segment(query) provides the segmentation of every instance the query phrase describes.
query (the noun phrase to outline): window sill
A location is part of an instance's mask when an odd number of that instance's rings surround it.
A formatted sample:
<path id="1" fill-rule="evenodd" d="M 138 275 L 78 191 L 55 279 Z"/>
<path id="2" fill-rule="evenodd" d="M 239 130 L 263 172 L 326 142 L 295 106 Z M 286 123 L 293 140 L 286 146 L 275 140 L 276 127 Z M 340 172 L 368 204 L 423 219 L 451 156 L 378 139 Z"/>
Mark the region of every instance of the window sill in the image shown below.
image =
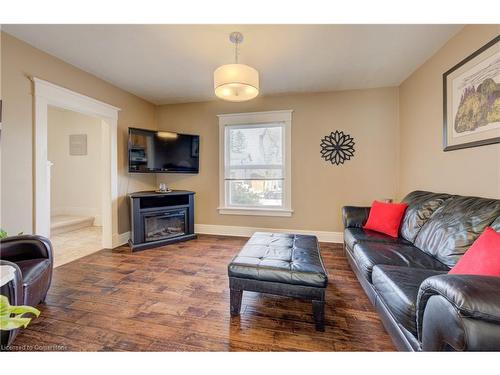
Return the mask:
<path id="1" fill-rule="evenodd" d="M 286 217 L 291 217 L 294 210 L 286 209 L 280 209 L 258 208 L 254 208 L 232 207 L 218 207 L 219 214 L 228 215 L 240 215 L 263 216 Z"/>

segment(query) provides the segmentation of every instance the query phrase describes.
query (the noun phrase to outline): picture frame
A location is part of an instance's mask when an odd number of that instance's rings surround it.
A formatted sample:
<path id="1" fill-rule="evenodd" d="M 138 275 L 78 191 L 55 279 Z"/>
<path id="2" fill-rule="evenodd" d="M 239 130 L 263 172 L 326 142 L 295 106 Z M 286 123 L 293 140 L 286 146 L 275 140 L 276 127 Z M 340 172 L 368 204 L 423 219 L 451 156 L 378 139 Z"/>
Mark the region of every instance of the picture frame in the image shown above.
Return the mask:
<path id="1" fill-rule="evenodd" d="M 448 151 L 500 143 L 500 34 L 496 37 L 443 74 L 443 151 Z"/>

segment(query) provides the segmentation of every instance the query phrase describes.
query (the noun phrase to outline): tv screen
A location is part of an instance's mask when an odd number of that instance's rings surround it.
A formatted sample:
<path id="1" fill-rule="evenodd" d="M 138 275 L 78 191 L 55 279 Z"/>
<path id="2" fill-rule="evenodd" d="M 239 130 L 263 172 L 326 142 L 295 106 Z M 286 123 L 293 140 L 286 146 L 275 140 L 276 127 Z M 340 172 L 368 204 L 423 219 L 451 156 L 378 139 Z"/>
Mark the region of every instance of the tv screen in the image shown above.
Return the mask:
<path id="1" fill-rule="evenodd" d="M 183 134 L 165 131 L 155 131 L 133 128 L 129 128 L 128 150 L 129 160 L 129 173 L 198 173 L 199 167 L 199 136 Z"/>

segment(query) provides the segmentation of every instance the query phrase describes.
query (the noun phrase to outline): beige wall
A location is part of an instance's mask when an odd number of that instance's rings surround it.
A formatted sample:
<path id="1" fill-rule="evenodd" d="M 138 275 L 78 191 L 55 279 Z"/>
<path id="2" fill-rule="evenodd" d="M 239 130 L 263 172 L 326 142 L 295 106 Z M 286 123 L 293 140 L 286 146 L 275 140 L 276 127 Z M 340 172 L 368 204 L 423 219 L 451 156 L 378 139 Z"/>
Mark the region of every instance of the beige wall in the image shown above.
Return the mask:
<path id="1" fill-rule="evenodd" d="M 1 196 L 2 198 L 2 186 L 1 182 L 2 168 L 2 146 L 3 142 L 1 136 L 1 132 L 2 124 L 0 121 L 0 228 L 3 228 L 1 211 L 2 209 Z M 2 38 L 0 36 L 0 99 L 2 99 L 2 73 L 1 75 L 2 69 L 2 64 L 1 60 L 2 50 L 2 41 L 1 43 Z M 1 24 L 0 26 L 0 34 L 1 32 Z"/>
<path id="2" fill-rule="evenodd" d="M 500 33 L 500 25 L 472 25 L 466 27 L 455 36 L 441 49 L 406 80 L 400 85 L 400 104 L 401 152 L 399 197 L 403 196 L 410 191 L 417 189 L 500 198 L 500 144 L 442 152 L 442 74 L 466 57 L 481 47 Z"/>
<path id="3" fill-rule="evenodd" d="M 127 128 L 131 126 L 156 129 L 157 125 L 154 105 L 35 48 L 34 48 L 2 31 L 1 36 L 2 49 L 1 81 L 4 104 L 4 117 L 2 133 L 1 206 L 1 226 L 11 233 L 23 231 L 27 233 L 32 232 L 33 220 L 33 111 L 32 84 L 29 77 L 34 76 L 121 108 L 118 119 L 118 161 L 119 217 L 118 228 L 120 233 L 129 231 L 129 222 L 128 203 L 125 198 L 127 192 L 149 189 L 156 183 L 154 176 L 142 175 L 129 176 L 126 172 L 126 156 Z"/>
<path id="4" fill-rule="evenodd" d="M 1 70 L 2 64 L 1 60 L 3 60 L 0 58 L 0 100 L 2 97 L 2 79 Z M 0 56 L 1 58 L 2 52 L 2 39 L 0 36 Z M 1 24 L 0 26 L 0 34 L 1 32 Z"/>
<path id="5" fill-rule="evenodd" d="M 398 151 L 398 88 L 383 88 L 381 89 L 342 91 L 338 92 L 260 97 L 247 103 L 231 103 L 219 101 L 159 106 L 158 117 L 159 129 L 200 134 L 200 173 L 196 175 L 159 175 L 158 182 L 164 182 L 175 188 L 194 190 L 196 194 L 196 223 L 207 224 L 332 231 L 342 231 L 340 211 L 344 204 L 370 204 L 372 200 L 396 196 L 397 191 Z M 224 215 L 218 215 L 218 160 L 219 155 L 217 114 L 275 110 L 293 109 L 292 132 L 292 207 L 294 212 L 291 218 Z M 320 158 L 320 141 L 322 137 L 337 129 L 350 134 L 355 138 L 355 158 L 341 166 L 333 166 Z"/>
<path id="6" fill-rule="evenodd" d="M 103 173 L 102 162 L 102 127 L 100 119 L 71 111 L 49 106 L 48 113 L 48 160 L 53 163 L 51 170 L 51 215 L 71 215 L 95 217 L 94 225 L 98 226 L 102 225 L 102 198 L 103 194 L 102 177 Z M 87 155 L 70 155 L 69 143 L 71 134 L 85 134 L 87 139 Z"/>
<path id="7" fill-rule="evenodd" d="M 10 232 L 31 231 L 33 216 L 33 134 L 32 85 L 29 76 L 38 77 L 121 108 L 118 121 L 119 209 L 119 233 L 129 230 L 128 205 L 125 197 L 127 192 L 150 189 L 158 182 L 165 182 L 176 188 L 196 190 L 197 223 L 210 224 L 335 231 L 341 231 L 340 209 L 343 204 L 368 204 L 374 199 L 403 196 L 411 190 L 420 189 L 495 197 L 500 197 L 500 144 L 447 152 L 442 152 L 442 73 L 500 33 L 500 25 L 475 25 L 466 27 L 397 88 L 393 88 L 261 97 L 246 103 L 237 104 L 218 101 L 171 105 L 157 107 L 6 34 L 1 33 L 1 91 L 4 101 L 4 120 L 2 133 L 1 188 L 1 225 Z M 217 211 L 218 201 L 218 131 L 217 114 L 281 109 L 293 109 L 292 151 L 293 155 L 292 205 L 295 212 L 291 218 L 219 215 Z M 128 126 L 201 134 L 201 170 L 197 175 L 135 175 L 126 174 L 126 134 Z M 356 139 L 356 156 L 340 168 L 330 165 L 320 158 L 320 138 L 336 129 L 344 130 Z"/>

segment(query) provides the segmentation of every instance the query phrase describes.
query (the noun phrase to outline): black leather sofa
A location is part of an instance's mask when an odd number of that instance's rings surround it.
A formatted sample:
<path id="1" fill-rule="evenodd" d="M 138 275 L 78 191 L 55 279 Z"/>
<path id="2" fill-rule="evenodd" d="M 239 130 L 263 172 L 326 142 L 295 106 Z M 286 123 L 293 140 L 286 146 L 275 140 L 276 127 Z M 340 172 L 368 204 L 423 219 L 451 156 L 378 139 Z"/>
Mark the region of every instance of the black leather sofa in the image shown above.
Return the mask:
<path id="1" fill-rule="evenodd" d="M 398 350 L 415 351 L 459 351 L 500 350 L 500 277 L 468 275 L 447 275 L 449 271 L 488 225 L 500 232 L 500 200 L 418 191 L 407 194 L 403 200 L 408 206 L 401 224 L 398 239 L 362 228 L 371 208 L 343 206 L 344 240 L 345 253 L 352 268 L 365 291 L 379 313 L 386 328 Z"/>

